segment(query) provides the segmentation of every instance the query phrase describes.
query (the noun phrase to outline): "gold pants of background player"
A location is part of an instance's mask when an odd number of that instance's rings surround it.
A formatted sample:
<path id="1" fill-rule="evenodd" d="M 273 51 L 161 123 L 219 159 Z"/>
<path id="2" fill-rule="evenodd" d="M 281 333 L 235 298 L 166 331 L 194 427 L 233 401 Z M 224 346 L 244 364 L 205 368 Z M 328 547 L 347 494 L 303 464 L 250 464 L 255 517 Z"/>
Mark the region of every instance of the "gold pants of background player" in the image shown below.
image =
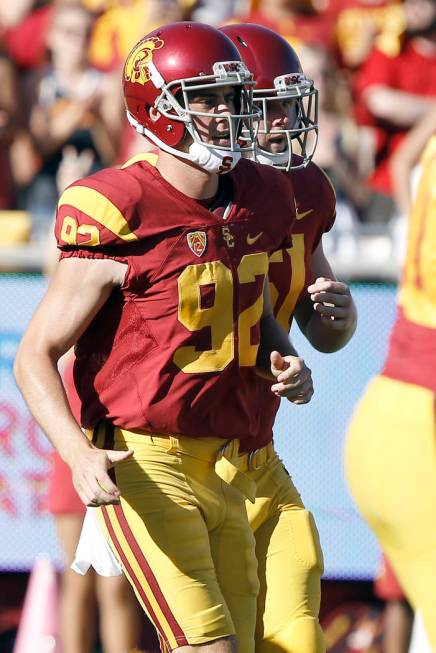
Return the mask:
<path id="1" fill-rule="evenodd" d="M 436 576 L 436 422 L 434 393 L 422 387 L 379 376 L 372 381 L 358 407 L 350 426 L 346 448 L 346 471 L 350 488 L 360 510 L 379 540 L 382 548 L 392 565 L 403 589 L 414 608 L 421 612 L 432 648 L 436 651 L 436 610 L 435 606 Z"/>

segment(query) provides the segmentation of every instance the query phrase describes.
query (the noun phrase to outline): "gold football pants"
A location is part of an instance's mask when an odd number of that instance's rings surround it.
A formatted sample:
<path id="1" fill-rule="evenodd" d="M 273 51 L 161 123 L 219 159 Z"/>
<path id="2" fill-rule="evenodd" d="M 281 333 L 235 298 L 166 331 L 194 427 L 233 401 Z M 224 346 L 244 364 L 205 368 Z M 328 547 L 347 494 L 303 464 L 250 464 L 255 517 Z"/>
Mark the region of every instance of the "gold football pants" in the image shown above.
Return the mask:
<path id="1" fill-rule="evenodd" d="M 219 439 L 162 436 L 128 431 L 103 424 L 94 434 L 95 445 L 105 448 L 133 449 L 134 457 L 116 465 L 116 480 L 122 495 L 121 505 L 100 508 L 100 522 L 144 609 L 154 624 L 164 648 L 170 650 L 182 645 L 204 643 L 229 635 L 236 635 L 239 653 L 323 653 L 325 649 L 319 624 L 320 582 L 323 566 L 318 534 L 311 514 L 306 511 L 298 493 L 271 444 L 252 454 L 237 455 L 238 440 L 227 443 Z"/>
<path id="2" fill-rule="evenodd" d="M 379 376 L 371 382 L 353 417 L 349 430 L 346 448 L 346 471 L 349 485 L 355 500 L 364 517 L 374 531 L 396 574 L 404 591 L 414 608 L 421 613 L 432 648 L 436 651 L 435 591 L 436 585 L 436 421 L 434 393 L 422 387 Z"/>
<path id="3" fill-rule="evenodd" d="M 238 446 L 237 439 L 225 447 L 227 441 L 216 438 L 194 438 L 162 436 L 129 431 L 103 424 L 97 430 L 93 439 L 98 447 L 135 451 L 132 457 L 116 465 L 115 480 L 121 492 L 121 505 L 98 508 L 99 521 L 141 604 L 155 626 L 162 644 L 169 650 L 185 645 L 202 644 L 230 635 L 236 635 L 239 653 L 254 653 L 254 636 L 256 616 L 256 601 L 259 587 L 254 537 L 248 522 L 242 490 L 249 496 L 255 485 L 233 465 Z"/>
<path id="4" fill-rule="evenodd" d="M 256 500 L 254 504 L 246 500 L 247 514 L 256 539 L 256 553 L 260 586 L 257 608 L 256 641 L 256 653 L 324 653 L 325 645 L 318 619 L 320 603 L 320 578 L 323 572 L 323 560 L 318 533 L 311 513 L 306 510 L 290 477 L 274 450 L 272 443 L 249 458 L 249 475 L 256 483 Z"/>

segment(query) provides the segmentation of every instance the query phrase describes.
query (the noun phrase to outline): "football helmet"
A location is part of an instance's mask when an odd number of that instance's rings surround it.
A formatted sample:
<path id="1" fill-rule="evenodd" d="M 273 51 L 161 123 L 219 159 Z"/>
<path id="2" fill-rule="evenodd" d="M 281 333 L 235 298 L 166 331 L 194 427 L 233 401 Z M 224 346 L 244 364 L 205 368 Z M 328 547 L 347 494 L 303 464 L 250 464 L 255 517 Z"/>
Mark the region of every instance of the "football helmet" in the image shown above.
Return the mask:
<path id="1" fill-rule="evenodd" d="M 312 158 L 317 144 L 318 134 L 318 93 L 312 81 L 304 75 L 298 56 L 286 40 L 272 30 L 257 24 L 236 24 L 222 27 L 221 31 L 229 37 L 238 49 L 242 59 L 253 75 L 255 83 L 253 94 L 255 104 L 261 108 L 263 125 L 258 128 L 258 134 L 283 134 L 288 142 L 285 151 L 274 154 L 262 148 L 257 141 L 254 153 L 256 160 L 287 170 L 306 167 Z M 288 125 L 277 128 L 269 129 L 268 110 L 274 102 L 289 102 L 290 108 Z M 292 164 L 292 145 L 302 159 L 300 164 Z"/>
<path id="2" fill-rule="evenodd" d="M 212 26 L 194 22 L 176 22 L 154 30 L 136 44 L 126 59 L 123 76 L 123 88 L 128 120 L 133 127 L 163 150 L 192 161 L 208 171 L 223 173 L 232 169 L 239 159 L 244 149 L 252 149 L 255 137 L 253 126 L 260 113 L 253 105 L 252 92 L 254 84 L 251 74 L 241 59 L 237 49 L 227 36 Z M 194 111 L 189 108 L 189 94 L 230 85 L 236 89 L 236 113 L 222 113 L 228 121 L 229 146 L 204 143 L 196 127 L 195 117 L 216 117 L 216 114 Z M 188 132 L 194 141 L 186 152 L 179 149 Z M 240 142 L 242 128 L 249 137 Z"/>

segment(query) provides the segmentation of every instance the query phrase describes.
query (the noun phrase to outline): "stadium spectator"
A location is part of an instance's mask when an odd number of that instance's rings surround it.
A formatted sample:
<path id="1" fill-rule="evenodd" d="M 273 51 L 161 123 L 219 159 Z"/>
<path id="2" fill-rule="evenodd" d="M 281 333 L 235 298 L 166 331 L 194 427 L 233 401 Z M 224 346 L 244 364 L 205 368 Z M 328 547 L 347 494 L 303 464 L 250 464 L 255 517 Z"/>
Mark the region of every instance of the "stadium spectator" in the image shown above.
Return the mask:
<path id="1" fill-rule="evenodd" d="M 334 46 L 334 22 L 333 17 L 318 8 L 318 3 L 313 0 L 252 0 L 248 13 L 234 18 L 228 22 L 234 23 L 245 22 L 254 23 L 266 26 L 286 38 L 299 54 L 299 49 L 304 43 L 321 44 L 331 52 Z"/>
<path id="2" fill-rule="evenodd" d="M 161 25 L 180 20 L 186 17 L 190 4 L 189 0 L 126 0 L 128 1 L 111 3 L 96 20 L 91 37 L 89 52 L 90 62 L 99 69 L 106 70 L 117 70 L 141 35 L 149 32 Z M 116 162 L 121 164 L 146 148 L 144 137 L 132 131 L 123 113 L 121 121 L 121 133 L 120 146 Z"/>
<path id="3" fill-rule="evenodd" d="M 39 2 L 35 0 L 20 0 L 12 2 L 4 0 L 0 4 L 0 32 L 1 38 L 10 57 L 21 70 L 39 68 L 46 60 L 46 37 L 52 16 L 53 9 L 52 2 Z"/>
<path id="4" fill-rule="evenodd" d="M 399 53 L 393 55 L 377 48 L 371 54 L 357 76 L 355 88 L 356 92 L 356 115 L 359 123 L 371 127 L 375 137 L 375 168 L 369 179 L 370 186 L 374 193 L 374 201 L 365 214 L 365 222 L 387 222 L 397 213 L 392 193 L 392 184 L 389 168 L 391 157 L 410 129 L 436 103 L 436 2 L 432 0 L 404 0 L 406 27 L 403 44 Z"/>
<path id="5" fill-rule="evenodd" d="M 217 26 L 222 24 L 238 13 L 238 6 L 242 3 L 237 0 L 222 0 L 218 3 L 214 0 L 200 0 L 194 3 L 191 12 L 192 19 L 197 21 L 204 22 Z"/>
<path id="6" fill-rule="evenodd" d="M 403 8 L 401 0 L 330 0 L 328 6 L 328 12 L 333 15 L 335 22 L 335 40 L 340 64 L 353 71 L 357 69 L 364 63 L 375 45 L 391 56 L 395 56 L 400 52 L 401 40 L 405 25 Z"/>
<path id="7" fill-rule="evenodd" d="M 110 4 L 97 19 L 91 37 L 89 51 L 90 62 L 98 69 L 107 70 L 119 69 L 132 47 L 142 35 L 151 31 L 159 26 L 174 22 L 185 18 L 184 11 L 185 0 L 126 0 Z"/>
<path id="8" fill-rule="evenodd" d="M 56 176 L 62 157 L 62 150 L 67 145 L 73 146 L 79 153 L 88 149 L 94 154 L 94 169 L 98 169 L 115 161 L 117 153 L 121 122 L 121 106 L 120 95 L 111 76 L 99 72 L 89 65 L 85 54 L 93 19 L 91 14 L 84 8 L 76 5 L 61 4 L 55 8 L 47 38 L 47 44 L 50 54 L 50 65 L 42 71 L 36 84 L 36 99 L 30 117 L 30 130 L 41 158 L 41 165 L 28 190 L 27 205 L 32 214 L 34 236 L 44 238 L 53 217 L 57 200 Z"/>
<path id="9" fill-rule="evenodd" d="M 407 249 L 399 295 L 396 320 L 391 333 L 387 355 L 382 371 L 369 385 L 356 409 L 349 428 L 345 454 L 348 483 L 358 507 L 376 535 L 414 611 L 421 614 L 432 649 L 436 651 L 436 623 L 434 617 L 434 588 L 436 581 L 436 528 L 434 518 L 436 495 L 434 480 L 436 475 L 434 449 L 435 393 L 436 309 L 434 287 L 434 253 L 436 245 L 434 180 L 436 173 L 436 121 L 433 113 L 431 122 L 427 116 L 410 132 L 394 156 L 400 157 L 404 147 L 407 151 L 409 175 L 413 164 L 423 150 L 418 188 L 410 213 Z"/>
<path id="10" fill-rule="evenodd" d="M 0 177 L 1 181 L 0 186 L 0 209 L 10 209 L 16 207 L 16 202 L 15 191 L 11 166 L 10 154 L 11 146 L 17 133 L 19 125 L 17 117 L 18 113 L 17 91 L 17 87 L 14 68 L 8 57 L 0 50 Z"/>

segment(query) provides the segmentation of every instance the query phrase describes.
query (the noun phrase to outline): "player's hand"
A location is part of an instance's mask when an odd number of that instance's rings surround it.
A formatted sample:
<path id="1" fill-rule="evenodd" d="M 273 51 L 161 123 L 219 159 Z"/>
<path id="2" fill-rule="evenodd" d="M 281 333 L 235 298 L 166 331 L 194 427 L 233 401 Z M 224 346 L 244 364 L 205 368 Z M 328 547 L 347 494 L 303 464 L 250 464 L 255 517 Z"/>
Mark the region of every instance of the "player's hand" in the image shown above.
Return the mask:
<path id="1" fill-rule="evenodd" d="M 314 391 L 311 371 L 306 365 L 303 359 L 299 357 L 290 355 L 282 357 L 279 352 L 275 351 L 271 353 L 271 371 L 277 382 L 271 388 L 272 392 L 280 397 L 285 397 L 294 404 L 306 404 L 311 400 Z"/>
<path id="2" fill-rule="evenodd" d="M 345 283 L 322 277 L 318 277 L 314 283 L 308 286 L 307 290 L 313 303 L 314 310 L 319 313 L 322 321 L 325 325 L 334 330 L 347 330 L 356 318 L 355 308 L 349 288 Z"/>
<path id="3" fill-rule="evenodd" d="M 102 450 L 95 447 L 91 447 L 77 455 L 71 466 L 74 486 L 82 501 L 85 505 L 94 507 L 102 505 L 115 504 L 120 503 L 120 492 L 117 486 L 113 482 L 107 472 L 111 468 L 116 464 L 127 459 L 133 454 L 132 450 L 124 451 L 106 450 Z"/>

